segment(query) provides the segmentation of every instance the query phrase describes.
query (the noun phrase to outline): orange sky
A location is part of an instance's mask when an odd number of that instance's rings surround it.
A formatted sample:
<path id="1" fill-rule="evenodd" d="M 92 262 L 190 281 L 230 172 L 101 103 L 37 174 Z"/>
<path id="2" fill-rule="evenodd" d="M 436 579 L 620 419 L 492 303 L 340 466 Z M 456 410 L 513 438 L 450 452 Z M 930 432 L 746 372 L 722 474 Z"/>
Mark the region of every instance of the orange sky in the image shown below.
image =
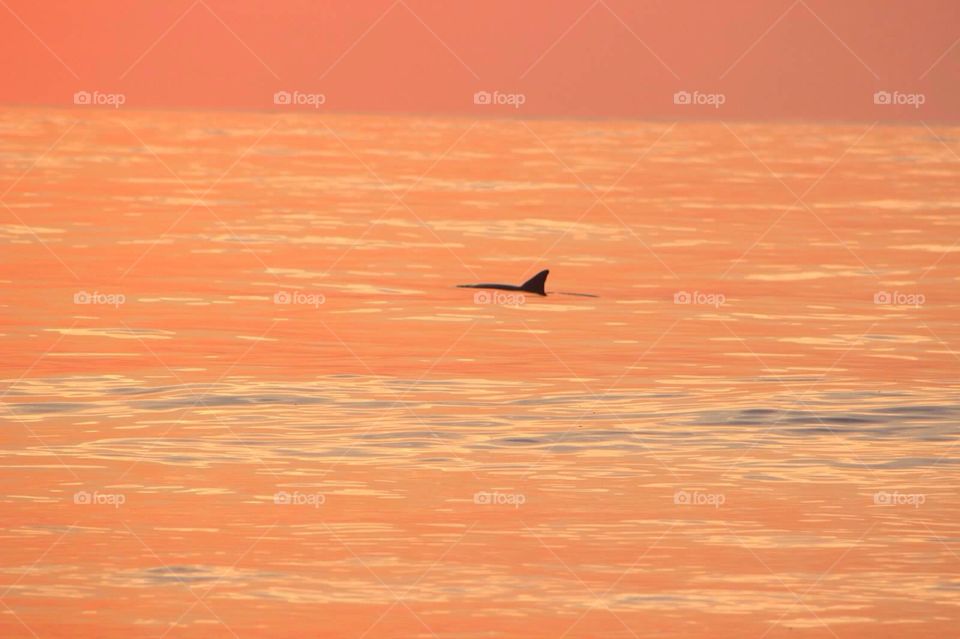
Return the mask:
<path id="1" fill-rule="evenodd" d="M 76 90 L 123 93 L 125 107 L 275 108 L 272 96 L 277 89 L 325 95 L 323 110 L 354 111 L 579 116 L 956 120 L 960 107 L 957 79 L 960 68 L 960 3 L 950 0 L 899 1 L 883 0 L 743 0 L 713 3 L 696 0 L 488 0 L 478 1 L 379 0 L 320 2 L 301 0 L 169 0 L 162 2 L 43 0 L 5 0 L 0 5 L 0 55 L 4 61 L 0 103 L 70 106 Z M 473 93 L 479 90 L 524 94 L 522 107 L 473 105 Z M 723 106 L 673 104 L 673 93 L 679 90 L 724 94 Z M 873 104 L 877 90 L 924 95 L 921 107 Z"/>

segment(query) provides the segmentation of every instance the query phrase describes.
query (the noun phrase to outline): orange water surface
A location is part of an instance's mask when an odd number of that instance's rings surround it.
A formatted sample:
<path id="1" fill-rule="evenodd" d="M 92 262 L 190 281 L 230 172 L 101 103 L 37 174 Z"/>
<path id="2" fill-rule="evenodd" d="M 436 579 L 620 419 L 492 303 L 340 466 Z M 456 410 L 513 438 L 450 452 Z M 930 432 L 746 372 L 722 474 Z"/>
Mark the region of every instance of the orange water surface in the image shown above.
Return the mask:
<path id="1" fill-rule="evenodd" d="M 960 627 L 960 499 L 957 495 L 960 337 L 960 129 L 931 125 L 509 120 L 280 114 L 5 109 L 0 112 L 0 380 L 0 636 L 58 638 L 199 637 L 792 637 L 949 637 Z M 496 296 L 454 285 L 482 281 L 517 283 L 549 267 L 548 297 Z"/>

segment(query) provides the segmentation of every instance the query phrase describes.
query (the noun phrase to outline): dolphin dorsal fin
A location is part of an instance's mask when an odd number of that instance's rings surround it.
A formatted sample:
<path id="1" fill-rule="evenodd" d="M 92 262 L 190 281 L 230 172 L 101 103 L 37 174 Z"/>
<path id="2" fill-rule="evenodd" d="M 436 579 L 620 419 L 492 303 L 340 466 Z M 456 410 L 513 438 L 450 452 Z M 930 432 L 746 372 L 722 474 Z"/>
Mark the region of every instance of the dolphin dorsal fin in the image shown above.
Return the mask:
<path id="1" fill-rule="evenodd" d="M 544 287 L 549 271 L 548 269 L 538 273 L 522 284 L 520 288 L 524 291 L 541 295 L 546 295 Z"/>

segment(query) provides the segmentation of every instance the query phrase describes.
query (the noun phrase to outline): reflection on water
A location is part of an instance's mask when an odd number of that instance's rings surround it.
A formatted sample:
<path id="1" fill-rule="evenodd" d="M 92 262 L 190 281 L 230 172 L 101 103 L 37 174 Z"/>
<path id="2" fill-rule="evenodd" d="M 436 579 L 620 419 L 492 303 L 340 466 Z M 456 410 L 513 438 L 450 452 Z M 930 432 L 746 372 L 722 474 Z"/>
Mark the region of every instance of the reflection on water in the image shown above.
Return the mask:
<path id="1" fill-rule="evenodd" d="M 810 453 L 816 449 L 816 436 L 832 435 L 827 442 L 853 445 L 860 441 L 895 441 L 901 443 L 954 442 L 960 403 L 909 404 L 919 399 L 898 392 L 823 393 L 798 403 L 787 393 L 776 393 L 764 398 L 773 404 L 799 403 L 803 408 L 718 407 L 697 397 L 688 387 L 675 392 L 620 391 L 596 396 L 580 393 L 539 393 L 532 398 L 524 385 L 451 379 L 420 385 L 416 381 L 343 375 L 294 385 L 247 380 L 234 383 L 184 384 L 150 387 L 134 380 L 116 377 L 52 378 L 23 381 L 8 393 L 7 410 L 23 424 L 46 424 L 54 417 L 74 421 L 88 419 L 86 432 L 104 432 L 108 436 L 60 446 L 43 446 L 40 450 L 68 457 L 119 458 L 201 466 L 242 461 L 251 453 L 260 459 L 306 459 L 329 456 L 386 457 L 388 462 L 427 464 L 421 455 L 443 452 L 461 454 L 490 449 L 538 449 L 551 454 L 571 453 L 669 451 L 688 446 L 700 450 L 791 445 Z M 168 432 L 131 437 L 128 431 L 145 430 L 161 422 L 164 415 L 176 432 L 188 433 L 205 424 L 202 435 L 174 437 Z M 7 450 L 8 455 L 36 455 L 37 449 Z M 892 454 L 887 467 L 909 463 Z M 122 437 L 112 437 L 110 423 L 123 428 Z M 956 461 L 939 457 L 926 459 L 931 465 Z M 727 402 L 749 401 L 750 396 L 730 397 Z M 47 397 L 69 398 L 73 401 L 37 401 Z M 941 395 L 940 402 L 956 401 Z"/>
<path id="2" fill-rule="evenodd" d="M 213 131 L 205 114 L 84 114 L 73 132 L 32 167 L 5 199 L 15 216 L 0 221 L 3 244 L 2 473 L 1 636 L 60 636 L 68 618 L 71 636 L 306 636 L 323 627 L 333 636 L 561 636 L 872 637 L 881 623 L 899 636 L 949 636 L 958 617 L 957 443 L 960 388 L 956 385 L 958 186 L 955 157 L 924 128 L 863 126 L 735 125 L 692 124 L 425 120 L 333 117 L 224 114 Z M 0 112 L 5 139 L 0 169 L 12 184 L 71 122 L 75 113 Z M 454 285 L 471 281 L 521 281 L 544 266 L 552 269 L 548 290 L 585 292 L 599 297 L 551 296 L 498 306 Z"/>

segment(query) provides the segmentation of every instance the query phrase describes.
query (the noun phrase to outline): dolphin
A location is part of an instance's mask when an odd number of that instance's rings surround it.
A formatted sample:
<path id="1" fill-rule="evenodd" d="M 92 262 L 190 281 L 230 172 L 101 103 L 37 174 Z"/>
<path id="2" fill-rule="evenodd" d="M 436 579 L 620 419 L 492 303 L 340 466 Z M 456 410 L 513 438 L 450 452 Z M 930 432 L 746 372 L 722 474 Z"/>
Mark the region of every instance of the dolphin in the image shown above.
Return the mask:
<path id="1" fill-rule="evenodd" d="M 527 293 L 531 293 L 543 296 L 547 295 L 544 288 L 545 282 L 550 270 L 546 269 L 541 271 L 519 286 L 515 285 L 492 283 L 464 284 L 457 286 L 461 288 L 469 288 L 492 289 L 508 291 L 515 291 Z"/>
<path id="2" fill-rule="evenodd" d="M 550 270 L 546 269 L 541 271 L 519 286 L 506 284 L 492 283 L 464 284 L 456 286 L 462 288 L 469 288 L 490 289 L 528 293 L 536 294 L 542 296 L 547 296 L 544 286 Z M 552 291 L 557 294 L 584 297 L 590 297 L 595 298 L 599 296 L 593 294 L 557 291 Z"/>

